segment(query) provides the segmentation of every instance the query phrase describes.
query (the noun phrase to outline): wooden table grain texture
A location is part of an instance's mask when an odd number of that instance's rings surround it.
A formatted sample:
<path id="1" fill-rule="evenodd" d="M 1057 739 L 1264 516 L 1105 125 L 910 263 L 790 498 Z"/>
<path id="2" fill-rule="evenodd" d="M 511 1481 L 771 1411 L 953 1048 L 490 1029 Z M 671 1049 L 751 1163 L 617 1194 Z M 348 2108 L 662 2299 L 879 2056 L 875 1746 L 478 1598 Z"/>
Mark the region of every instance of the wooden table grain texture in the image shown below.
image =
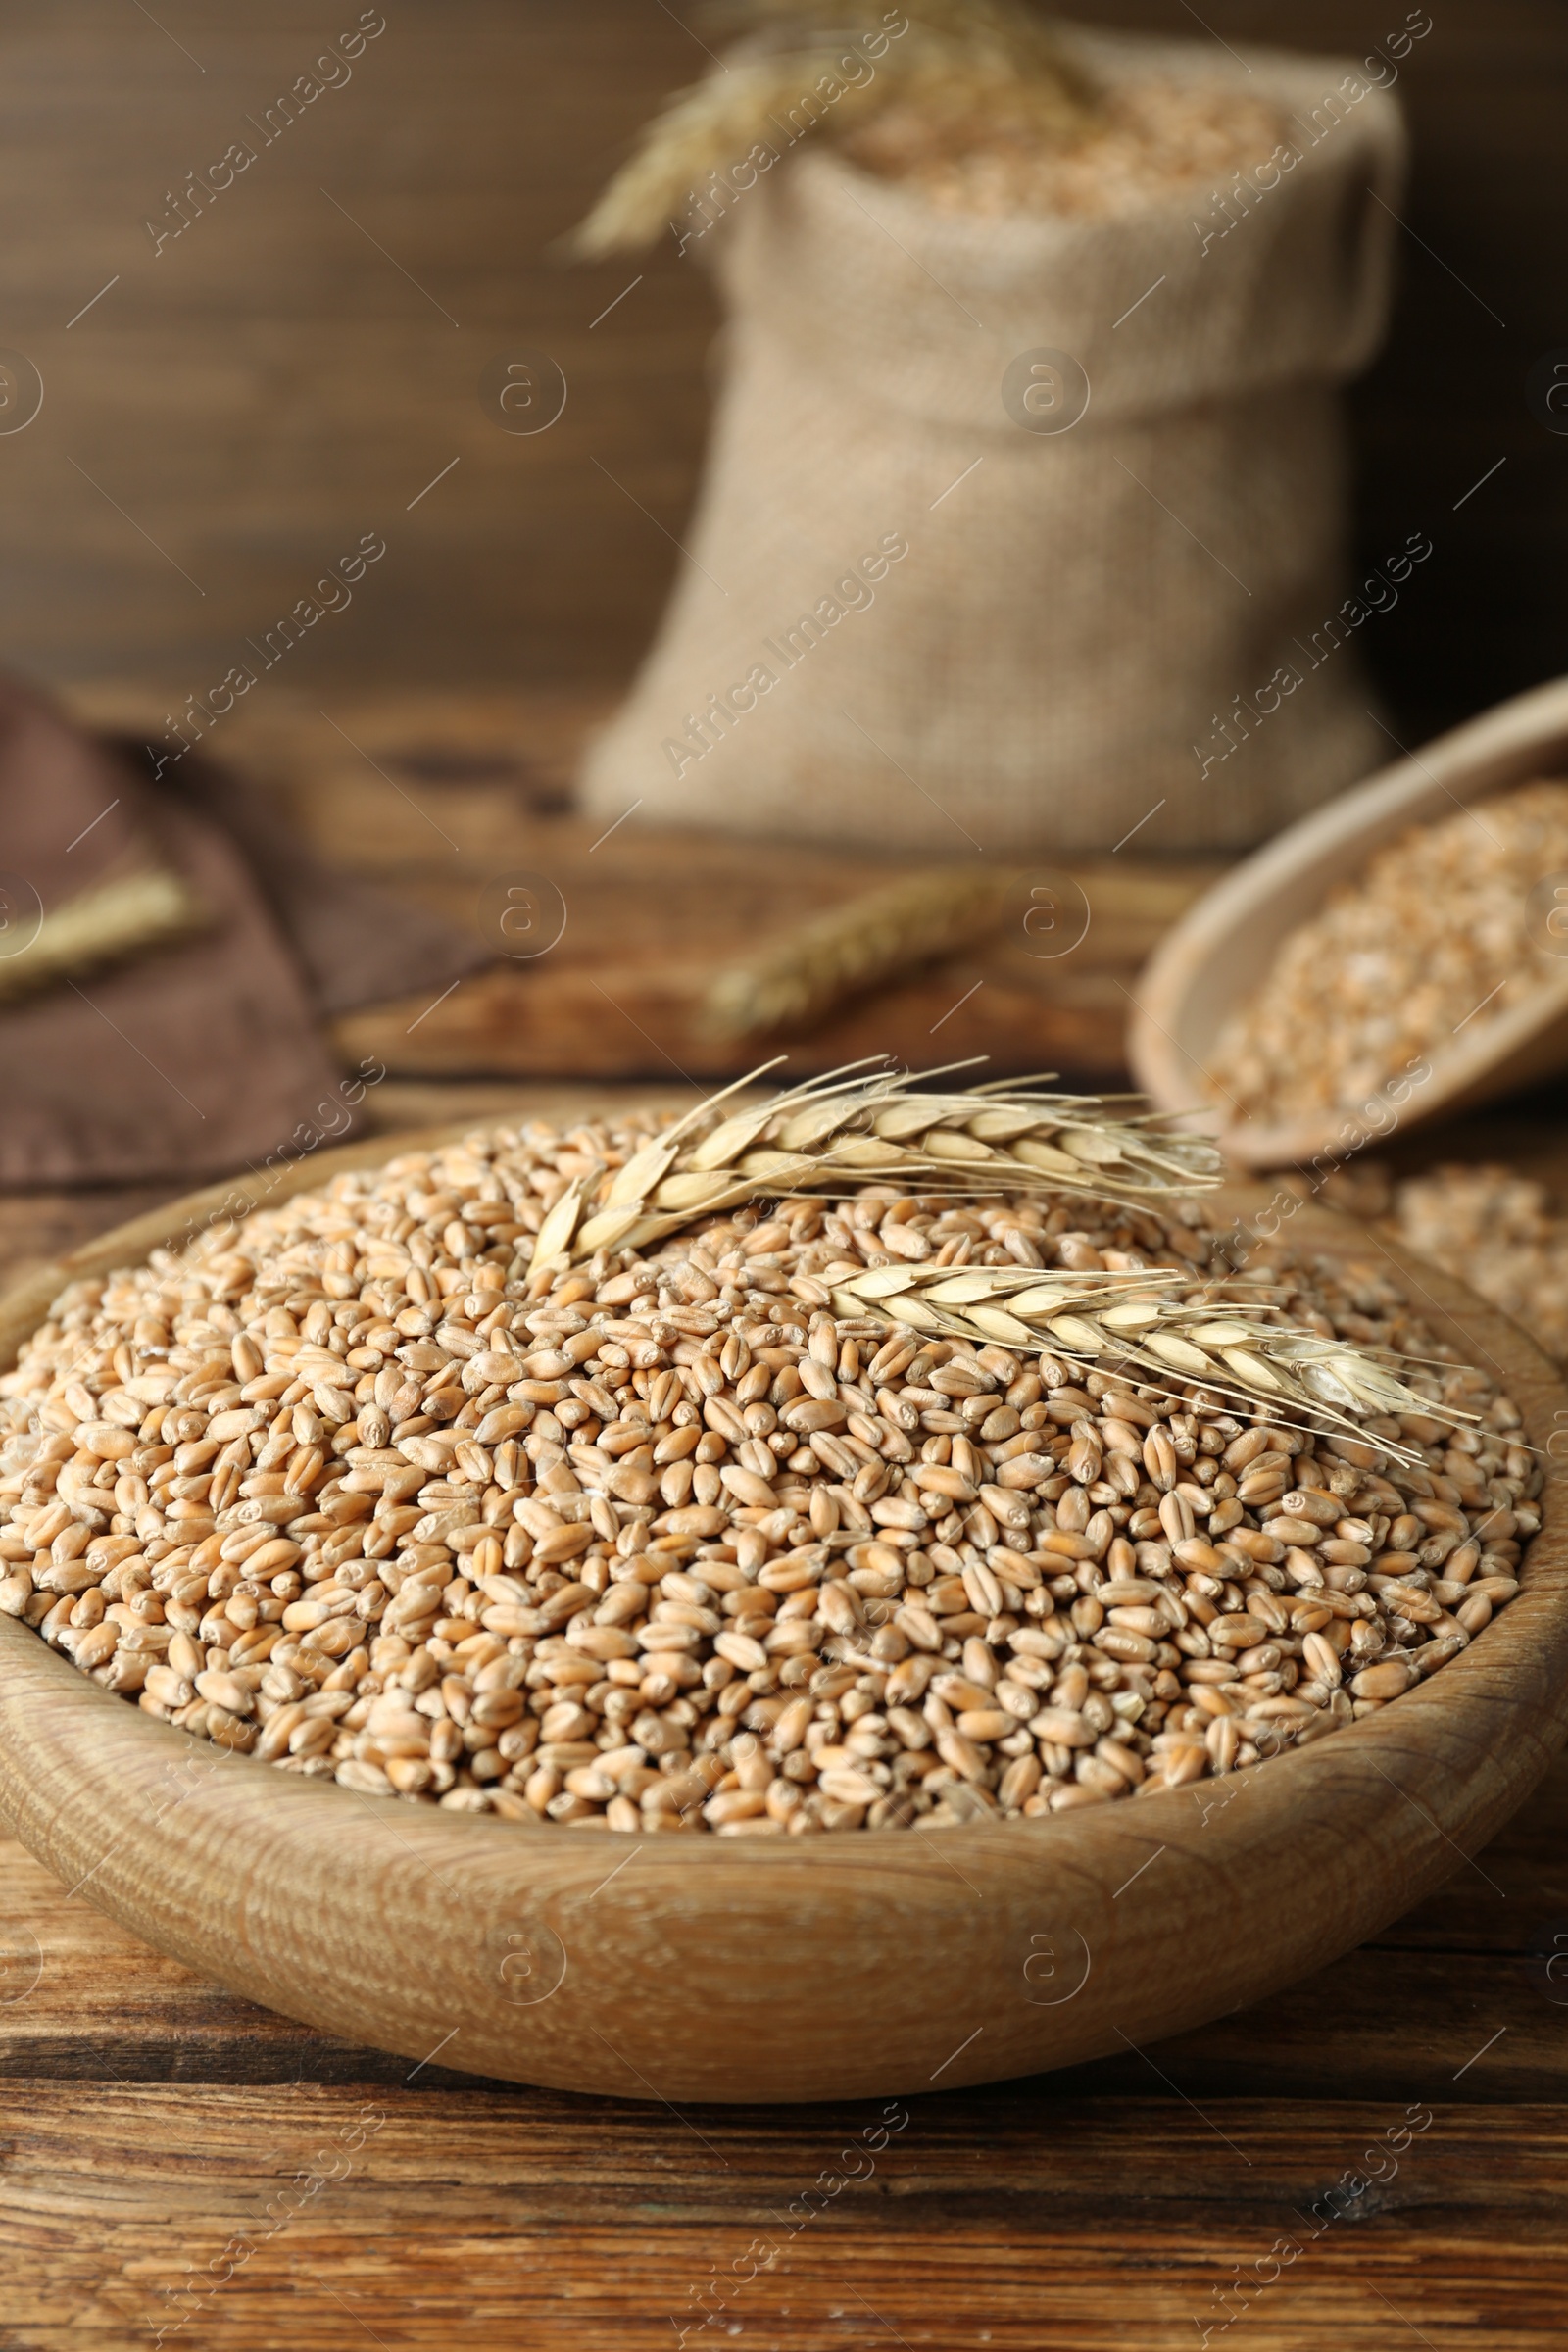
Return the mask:
<path id="1" fill-rule="evenodd" d="M 1370 2352 L 1423 2344 L 1525 2352 L 1561 2342 L 1568 2288 L 1568 1759 L 1493 1844 L 1384 1935 L 1273 2000 L 1185 2035 L 1059 2075 L 956 2092 L 782 2110 L 675 2107 L 638 2079 L 613 2102 L 487 2082 L 450 2069 L 438 2045 L 421 2065 L 338 2043 L 224 1993 L 140 1945 L 8 1842 L 0 1856 L 0 2352 L 109 2352 L 160 2342 L 197 2352 L 339 2352 L 369 2343 L 411 2352 L 505 2343 L 544 2352 L 737 2346 L 740 2352 L 1098 2352 L 1225 2345 L 1225 2352 Z M 130 1189 L 0 1200 L 0 1280 L 154 1202 Z M 582 1088 L 386 1081 L 375 1106 L 381 1125 L 579 1108 Z M 1421 1144 L 1461 1155 L 1507 1150 L 1550 1181 L 1568 1173 L 1568 1142 L 1553 1106 L 1537 1102 Z"/>

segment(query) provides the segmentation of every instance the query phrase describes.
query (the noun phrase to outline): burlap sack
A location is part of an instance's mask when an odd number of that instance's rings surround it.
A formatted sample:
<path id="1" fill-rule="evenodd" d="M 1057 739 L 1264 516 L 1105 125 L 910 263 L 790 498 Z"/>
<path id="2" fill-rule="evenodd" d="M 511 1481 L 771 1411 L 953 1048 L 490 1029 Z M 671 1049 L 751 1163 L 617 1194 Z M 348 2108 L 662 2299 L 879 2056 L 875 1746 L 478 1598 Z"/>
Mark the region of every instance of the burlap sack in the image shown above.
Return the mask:
<path id="1" fill-rule="evenodd" d="M 955 218 L 811 142 L 740 190 L 710 239 L 730 310 L 726 376 L 707 471 L 668 614 L 626 707 L 592 750 L 583 786 L 591 813 L 755 833 L 789 832 L 946 852 L 1110 847 L 1143 819 L 1138 848 L 1249 846 L 1365 772 L 1379 749 L 1345 614 L 1344 462 L 1336 386 L 1367 359 L 1381 332 L 1404 149 L 1397 103 L 1354 63 L 1257 51 L 1232 65 L 1216 47 L 1098 36 L 1084 43 L 1098 72 L 1229 76 L 1279 101 L 1290 142 L 1223 190 L 1188 189 L 1117 220 Z"/>

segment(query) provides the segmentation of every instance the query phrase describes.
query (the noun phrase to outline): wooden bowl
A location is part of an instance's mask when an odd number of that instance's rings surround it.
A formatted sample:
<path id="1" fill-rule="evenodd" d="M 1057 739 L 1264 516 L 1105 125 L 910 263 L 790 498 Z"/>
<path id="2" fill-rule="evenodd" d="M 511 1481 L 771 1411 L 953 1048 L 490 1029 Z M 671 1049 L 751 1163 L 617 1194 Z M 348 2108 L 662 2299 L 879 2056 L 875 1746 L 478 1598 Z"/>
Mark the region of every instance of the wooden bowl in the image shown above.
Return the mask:
<path id="1" fill-rule="evenodd" d="M 495 2078 L 660 2100 L 798 2100 L 914 2093 L 1060 2066 L 1186 2030 L 1287 1984 L 1382 1928 L 1452 1872 L 1529 1793 L 1568 1730 L 1568 1502 L 1551 1460 L 1543 1530 L 1529 1548 L 1520 1596 L 1435 1679 L 1351 1729 L 1221 1781 L 1031 1822 L 770 1842 L 535 1829 L 302 1780 L 193 1739 L 105 1692 L 15 1620 L 0 1617 L 0 1815 L 59 1879 L 157 1948 L 235 1991 L 336 2035 Z M 1390 1264 L 1473 1359 L 1498 1367 L 1542 1448 L 1568 1423 L 1568 1391 L 1521 1331 L 1432 1268 L 1387 1252 Z M 132 1263 L 251 1187 L 218 1187 L 107 1235 L 0 1300 L 0 1361 L 8 1364 L 63 1282 Z M 1303 1207 L 1294 1232 L 1347 1257 L 1384 1250 L 1344 1219 Z M 319 1155 L 285 1179 L 291 1192 L 393 1153 L 403 1139 Z"/>
<path id="2" fill-rule="evenodd" d="M 1208 1072 L 1223 1080 L 1215 1046 L 1233 1011 L 1262 985 L 1286 935 L 1316 911 L 1333 886 L 1358 871 L 1370 852 L 1414 824 L 1445 816 L 1528 779 L 1568 773 L 1568 678 L 1509 701 L 1394 765 L 1283 832 L 1225 877 L 1185 914 L 1160 944 L 1141 978 L 1128 1036 L 1128 1057 L 1137 1083 L 1162 1110 L 1225 1109 L 1209 1089 Z M 1391 1117 L 1388 1105 L 1368 1105 L 1384 1129 L 1450 1115 L 1568 1066 L 1568 943 L 1561 958 L 1540 954 L 1539 985 L 1522 1004 L 1462 1031 L 1430 1056 L 1432 1074 Z M 1275 1127 L 1241 1119 L 1217 1138 L 1230 1160 L 1249 1169 L 1308 1162 L 1321 1152 L 1342 1158 L 1381 1130 L 1356 1124 L 1357 1104 Z"/>

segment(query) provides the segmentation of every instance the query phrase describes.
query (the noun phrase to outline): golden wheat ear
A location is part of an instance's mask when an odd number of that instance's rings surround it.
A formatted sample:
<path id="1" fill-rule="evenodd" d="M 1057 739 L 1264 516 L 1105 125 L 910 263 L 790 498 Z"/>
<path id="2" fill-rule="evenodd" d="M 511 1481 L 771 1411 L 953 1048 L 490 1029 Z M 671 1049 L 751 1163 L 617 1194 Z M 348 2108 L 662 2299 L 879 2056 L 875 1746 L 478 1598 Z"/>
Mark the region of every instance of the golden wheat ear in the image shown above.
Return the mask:
<path id="1" fill-rule="evenodd" d="M 170 868 L 140 867 L 115 874 L 44 913 L 29 944 L 0 960 L 0 1004 L 192 937 L 212 926 L 214 915 L 185 878 Z"/>
<path id="2" fill-rule="evenodd" d="M 642 134 L 638 146 L 563 247 L 569 258 L 597 260 L 649 247 L 684 220 L 691 226 L 713 175 L 730 172 L 760 146 L 778 157 L 796 141 L 803 107 L 828 78 L 839 88 L 829 120 L 833 133 L 849 129 L 901 95 L 932 106 L 982 106 L 1003 90 L 1028 99 L 1046 138 L 1074 139 L 1094 119 L 1095 98 L 1084 73 L 1038 12 L 1021 0 L 908 0 L 903 31 L 889 40 L 885 9 L 855 0 L 820 7 L 808 0 L 745 0 L 723 13 L 732 28 L 751 35 L 703 81 L 677 94 Z M 867 78 L 845 81 L 837 71 L 858 33 L 881 39 L 874 72 Z"/>
<path id="3" fill-rule="evenodd" d="M 1143 1206 L 1191 1195 L 1220 1181 L 1221 1157 L 1207 1140 L 1177 1131 L 1156 1114 L 1114 1115 L 1101 1097 L 1050 1094 L 1031 1088 L 918 1092 L 948 1069 L 912 1076 L 896 1071 L 880 1056 L 835 1071 L 721 1117 L 723 1103 L 777 1064 L 771 1063 L 710 1099 L 639 1150 L 614 1175 L 579 1179 L 551 1209 L 537 1237 L 529 1272 L 589 1257 L 601 1249 L 642 1249 L 699 1219 L 755 1199 L 809 1193 L 849 1196 L 871 1184 L 893 1182 L 911 1194 L 967 1198 L 1009 1192 L 1060 1193 Z"/>
<path id="4" fill-rule="evenodd" d="M 847 1318 L 865 1316 L 979 1346 L 992 1342 L 1152 1383 L 1194 1383 L 1300 1426 L 1360 1435 L 1368 1418 L 1419 1414 L 1455 1428 L 1473 1424 L 1476 1415 L 1414 1391 L 1380 1358 L 1353 1345 L 1289 1324 L 1267 1300 L 1214 1300 L 1212 1285 L 1196 1285 L 1178 1269 L 1156 1267 L 1123 1274 L 989 1267 L 938 1268 L 887 1264 L 831 1283 L 834 1311 Z M 1396 1457 L 1417 1458 L 1396 1439 L 1379 1434 L 1377 1444 Z"/>
<path id="5" fill-rule="evenodd" d="M 832 68 L 830 51 L 819 48 L 732 60 L 723 70 L 674 95 L 661 114 L 645 128 L 633 152 L 606 187 L 586 218 L 564 242 L 567 258 L 592 261 L 648 248 L 684 220 L 695 235 L 704 231 L 695 212 L 712 175 L 739 166 L 759 144 L 775 150 L 786 139 L 777 121 Z"/>
<path id="6" fill-rule="evenodd" d="M 705 1000 L 704 1018 L 711 1034 L 724 1039 L 760 1038 L 774 1031 L 808 1028 L 850 998 L 979 940 L 998 927 L 1019 877 L 1010 869 L 973 873 L 940 869 L 913 873 L 859 895 L 811 918 L 714 979 Z"/>

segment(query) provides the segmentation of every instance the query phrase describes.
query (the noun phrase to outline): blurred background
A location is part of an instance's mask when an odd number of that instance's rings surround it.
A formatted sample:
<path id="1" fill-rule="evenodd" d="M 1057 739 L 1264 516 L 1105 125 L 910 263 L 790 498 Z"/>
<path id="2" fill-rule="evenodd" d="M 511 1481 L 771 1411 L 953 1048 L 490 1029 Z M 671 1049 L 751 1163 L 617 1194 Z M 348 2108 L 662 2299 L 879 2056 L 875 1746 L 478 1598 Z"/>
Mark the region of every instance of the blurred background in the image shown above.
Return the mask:
<path id="1" fill-rule="evenodd" d="M 361 599 L 292 657 L 309 692 L 407 683 L 612 691 L 629 678 L 669 589 L 703 450 L 716 308 L 697 247 L 583 269 L 551 258 L 662 98 L 709 70 L 711 35 L 658 0 L 397 0 L 344 83 L 318 97 L 183 234 L 154 249 L 191 172 L 203 175 L 360 12 L 346 0 L 338 21 L 295 0 L 161 0 L 154 15 L 131 0 L 13 0 L 0 30 L 0 191 L 13 231 L 0 258 L 2 339 L 34 362 L 47 387 L 39 424 L 0 443 L 0 643 L 11 665 L 47 682 L 119 678 L 183 693 L 220 675 L 363 530 L 381 531 L 389 553 Z M 1415 159 L 1391 338 L 1352 394 L 1357 545 L 1368 564 L 1420 527 L 1443 548 L 1421 589 L 1365 635 L 1364 655 L 1403 731 L 1419 736 L 1563 667 L 1568 577 L 1553 557 L 1568 523 L 1568 444 L 1544 431 L 1525 405 L 1527 371 L 1567 337 L 1568 220 L 1559 185 L 1568 58 L 1560 0 L 1446 0 L 1399 74 Z M 1206 0 L 1200 15 L 1178 0 L 1079 0 L 1080 23 L 1359 54 L 1405 20 L 1395 0 Z M 561 422 L 532 438 L 499 430 L 477 395 L 482 370 L 514 343 L 553 354 L 570 384 Z M 1455 513 L 1453 504 L 1499 459 L 1502 470 Z"/>

